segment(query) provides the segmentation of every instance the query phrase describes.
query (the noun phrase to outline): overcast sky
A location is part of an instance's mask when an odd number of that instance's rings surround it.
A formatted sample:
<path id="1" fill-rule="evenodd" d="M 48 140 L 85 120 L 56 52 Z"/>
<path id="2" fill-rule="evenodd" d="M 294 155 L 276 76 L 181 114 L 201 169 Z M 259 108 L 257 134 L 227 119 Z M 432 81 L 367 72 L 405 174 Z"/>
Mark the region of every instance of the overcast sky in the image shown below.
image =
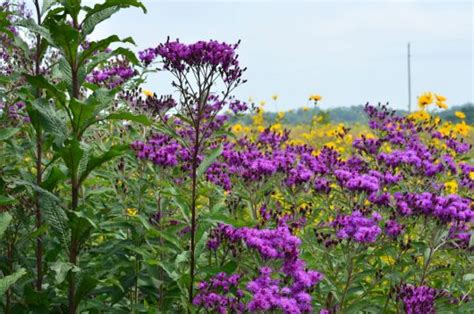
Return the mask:
<path id="1" fill-rule="evenodd" d="M 239 52 L 242 65 L 249 67 L 245 75 L 249 81 L 235 92 L 238 97 L 246 99 L 251 95 L 256 101 L 267 100 L 267 110 L 283 110 L 308 105 L 307 99 L 310 94 L 317 93 L 323 96 L 322 104 L 325 108 L 375 102 L 390 102 L 394 108 L 407 107 L 407 41 L 412 42 L 412 61 L 413 103 L 417 95 L 425 91 L 434 91 L 447 96 L 449 105 L 473 102 L 473 58 L 474 54 L 473 25 L 474 10 L 472 1 L 333 1 L 144 1 L 148 9 L 146 16 L 138 9 L 124 10 L 98 28 L 96 36 L 105 36 L 113 32 L 123 36 L 133 36 L 139 49 L 155 46 L 169 37 L 178 38 L 183 42 L 212 39 L 229 42 L 242 41 Z M 167 76 L 157 75 L 151 79 L 148 87 L 158 93 L 171 93 Z M 279 100 L 276 105 L 270 98 L 271 94 L 279 94 Z"/>

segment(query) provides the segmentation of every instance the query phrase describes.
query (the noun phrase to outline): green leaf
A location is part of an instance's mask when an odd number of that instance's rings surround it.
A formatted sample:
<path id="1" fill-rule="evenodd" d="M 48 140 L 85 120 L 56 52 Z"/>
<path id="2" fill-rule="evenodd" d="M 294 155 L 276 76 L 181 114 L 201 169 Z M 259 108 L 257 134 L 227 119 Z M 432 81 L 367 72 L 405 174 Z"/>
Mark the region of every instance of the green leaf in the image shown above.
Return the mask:
<path id="1" fill-rule="evenodd" d="M 41 16 L 43 16 L 56 2 L 57 4 L 57 0 L 43 0 L 41 11 Z"/>
<path id="2" fill-rule="evenodd" d="M 97 285 L 99 282 L 97 279 L 90 275 L 82 275 L 79 281 L 79 283 L 77 287 L 76 293 L 74 297 L 76 304 L 79 304 L 81 300 L 85 298 Z"/>
<path id="3" fill-rule="evenodd" d="M 12 219 L 12 216 L 7 212 L 5 212 L 0 214 L 0 238 L 2 237 L 5 231 L 10 223 Z"/>
<path id="4" fill-rule="evenodd" d="M 19 131 L 19 128 L 4 128 L 0 129 L 0 140 L 6 140 L 10 138 L 14 135 Z"/>
<path id="5" fill-rule="evenodd" d="M 27 19 L 18 20 L 15 24 L 18 26 L 27 28 L 30 31 L 41 36 L 41 37 L 45 39 L 51 44 L 53 44 L 53 40 L 50 33 L 48 29 L 44 27 L 39 25 L 31 18 Z"/>
<path id="6" fill-rule="evenodd" d="M 118 113 L 115 113 L 111 114 L 106 117 L 105 116 L 105 120 L 125 120 L 137 122 L 147 126 L 151 124 L 150 120 L 144 115 L 135 115 L 129 112 L 122 112 Z"/>
<path id="7" fill-rule="evenodd" d="M 0 296 L 3 296 L 8 289 L 15 283 L 24 275 L 26 274 L 26 272 L 24 268 L 20 268 L 19 270 L 12 274 L 0 279 Z"/>
<path id="8" fill-rule="evenodd" d="M 50 171 L 45 180 L 41 183 L 41 187 L 49 191 L 52 191 L 56 186 L 59 182 L 63 181 L 68 178 L 67 177 L 64 173 L 59 167 L 53 166 Z"/>
<path id="9" fill-rule="evenodd" d="M 73 140 L 68 141 L 66 146 L 59 150 L 58 149 L 58 153 L 64 161 L 66 165 L 71 172 L 72 175 L 77 175 L 78 168 L 80 163 L 80 161 L 83 157 L 84 151 L 80 144 L 76 139 L 71 139 Z"/>
<path id="10" fill-rule="evenodd" d="M 0 206 L 10 205 L 16 203 L 16 200 L 3 195 L 0 195 Z"/>
<path id="11" fill-rule="evenodd" d="M 129 145 L 113 145 L 108 151 L 103 154 L 99 156 L 90 158 L 85 170 L 84 170 L 80 176 L 80 182 L 84 181 L 87 177 L 92 171 L 106 162 L 111 160 L 116 157 L 122 155 L 125 151 L 129 149 Z"/>
<path id="12" fill-rule="evenodd" d="M 197 176 L 198 178 L 202 177 L 202 176 L 213 162 L 217 159 L 222 152 L 222 146 L 219 146 L 211 151 L 201 163 L 198 168 L 197 171 Z"/>
<path id="13" fill-rule="evenodd" d="M 54 136 L 54 142 L 61 147 L 67 137 L 67 130 L 66 123 L 63 117 L 61 117 L 60 112 L 55 110 L 55 108 L 51 105 L 43 98 L 39 98 L 31 103 L 32 109 L 36 111 L 39 115 L 38 122 L 44 130 Z"/>
<path id="14" fill-rule="evenodd" d="M 92 33 L 97 24 L 101 23 L 101 22 L 106 20 L 112 16 L 114 14 L 120 10 L 120 6 L 110 6 L 112 7 L 105 8 L 99 11 L 93 12 L 94 13 L 89 13 L 84 19 L 82 23 L 82 32 L 84 36 L 86 36 Z"/>
<path id="15" fill-rule="evenodd" d="M 66 214 L 62 208 L 52 199 L 47 197 L 40 198 L 41 203 L 41 207 L 43 211 L 45 219 L 50 226 L 51 226 L 53 231 L 57 232 L 63 245 L 64 250 L 67 251 L 69 250 L 69 232 L 67 226 L 68 218 Z"/>
<path id="16" fill-rule="evenodd" d="M 79 63 L 78 61 L 79 66 L 89 60 L 89 58 L 97 52 L 100 52 L 106 50 L 110 45 L 111 44 L 115 42 L 126 42 L 133 43 L 133 40 L 129 37 L 126 38 L 122 40 L 116 35 L 112 35 L 108 37 L 98 41 L 91 42 L 86 50 L 85 50 L 80 54 L 79 59 Z"/>
<path id="17" fill-rule="evenodd" d="M 69 271 L 77 272 L 81 270 L 76 266 L 71 263 L 67 262 L 65 262 L 57 261 L 50 266 L 50 269 L 55 272 L 55 279 L 57 284 L 58 284 L 62 283 L 65 279 Z"/>
<path id="18" fill-rule="evenodd" d="M 147 11 L 145 7 L 140 1 L 136 0 L 106 0 L 105 2 L 98 4 L 96 4 L 93 8 L 89 8 L 86 17 L 94 15 L 99 12 L 108 9 L 112 7 L 116 7 L 125 8 L 132 6 L 134 7 L 141 8 L 145 14 Z"/>
<path id="19" fill-rule="evenodd" d="M 55 195 L 49 191 L 46 190 L 36 184 L 35 183 L 24 180 L 14 180 L 16 181 L 12 181 L 17 185 L 30 187 L 33 191 L 37 192 L 44 196 L 49 198 L 57 202 L 59 202 L 59 198 Z"/>
<path id="20" fill-rule="evenodd" d="M 65 104 L 66 100 L 66 96 L 62 91 L 58 90 L 55 86 L 48 82 L 45 77 L 41 76 L 33 76 L 28 74 L 24 74 L 24 75 L 29 83 L 34 87 L 46 90 L 51 97 L 63 104 Z"/>

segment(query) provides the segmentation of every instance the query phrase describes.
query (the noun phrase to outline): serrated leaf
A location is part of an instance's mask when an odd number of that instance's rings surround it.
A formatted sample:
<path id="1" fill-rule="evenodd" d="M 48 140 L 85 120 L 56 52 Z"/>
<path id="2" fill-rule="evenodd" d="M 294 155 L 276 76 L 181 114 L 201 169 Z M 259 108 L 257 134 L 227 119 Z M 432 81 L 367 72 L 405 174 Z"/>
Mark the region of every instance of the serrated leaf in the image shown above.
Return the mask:
<path id="1" fill-rule="evenodd" d="M 5 212 L 0 214 L 0 238 L 2 237 L 5 231 L 10 223 L 12 219 L 12 216 L 7 212 Z"/>
<path id="2" fill-rule="evenodd" d="M 65 279 L 69 271 L 77 272 L 81 270 L 76 266 L 71 263 L 67 262 L 57 261 L 50 266 L 50 269 L 55 272 L 55 279 L 57 284 L 58 284 L 62 283 Z"/>
<path id="3" fill-rule="evenodd" d="M 0 129 L 0 140 L 6 140 L 10 138 L 16 134 L 19 130 L 19 128 L 4 128 Z"/>
<path id="4" fill-rule="evenodd" d="M 80 172 L 80 182 L 84 181 L 91 172 L 106 162 L 111 160 L 114 158 L 123 154 L 123 152 L 129 149 L 129 145 L 114 145 L 106 152 L 99 156 L 96 156 L 89 159 L 87 165 L 84 170 L 85 171 Z"/>
<path id="5" fill-rule="evenodd" d="M 221 155 L 222 151 L 222 146 L 219 146 L 211 151 L 200 164 L 197 170 L 197 177 L 200 178 L 207 170 L 212 163 Z"/>
<path id="6" fill-rule="evenodd" d="M 110 7 L 102 9 L 104 10 L 97 11 L 87 15 L 83 21 L 82 27 L 82 31 L 85 36 L 92 33 L 97 25 L 103 21 L 109 18 L 121 8 L 118 6 L 112 6 Z"/>
<path id="7" fill-rule="evenodd" d="M 12 274 L 0 279 L 0 296 L 3 296 L 8 289 L 15 283 L 24 275 L 26 274 L 26 272 L 24 268 L 20 268 L 19 270 Z"/>
<path id="8" fill-rule="evenodd" d="M 0 195 L 0 206 L 10 205 L 16 203 L 16 200 L 3 195 Z"/>
<path id="9" fill-rule="evenodd" d="M 19 26 L 27 28 L 29 30 L 34 33 L 39 35 L 43 38 L 47 40 L 51 44 L 55 43 L 54 42 L 49 31 L 49 30 L 44 27 L 39 25 L 31 18 L 27 19 L 23 19 L 16 22 L 15 24 Z"/>
<path id="10" fill-rule="evenodd" d="M 69 232 L 67 227 L 68 219 L 67 215 L 64 211 L 56 202 L 46 196 L 41 199 L 41 207 L 43 211 L 46 222 L 48 223 L 55 232 L 57 232 L 63 245 L 64 250 L 67 251 L 69 250 Z"/>
<path id="11" fill-rule="evenodd" d="M 42 99 L 37 99 L 31 103 L 32 109 L 36 111 L 39 115 L 39 123 L 44 130 L 54 136 L 54 141 L 56 145 L 61 146 L 67 137 L 67 130 L 66 123 L 62 117 L 61 117 L 59 112 L 55 110 L 53 106 L 49 104 L 46 100 Z"/>
<path id="12" fill-rule="evenodd" d="M 111 114 L 104 118 L 104 120 L 124 120 L 136 122 L 140 123 L 144 125 L 150 125 L 151 123 L 149 119 L 144 115 L 135 115 L 129 112 L 121 112 L 119 113 L 115 113 Z"/>

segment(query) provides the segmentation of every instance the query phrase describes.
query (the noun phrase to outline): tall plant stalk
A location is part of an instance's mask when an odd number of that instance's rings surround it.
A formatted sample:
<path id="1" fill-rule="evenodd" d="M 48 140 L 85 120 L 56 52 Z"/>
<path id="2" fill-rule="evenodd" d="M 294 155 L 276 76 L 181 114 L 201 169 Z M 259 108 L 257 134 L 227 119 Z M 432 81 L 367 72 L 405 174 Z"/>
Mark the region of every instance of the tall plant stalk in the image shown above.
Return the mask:
<path id="1" fill-rule="evenodd" d="M 41 187 L 42 181 L 42 171 L 43 173 L 42 165 L 43 143 L 43 133 L 41 127 L 40 126 L 35 130 L 36 134 L 36 185 Z M 36 265 L 37 277 L 35 283 L 36 291 L 42 291 L 43 273 L 43 238 L 41 234 L 39 234 L 36 239 Z M 34 75 L 36 76 L 40 75 L 41 51 L 41 35 L 36 34 L 35 52 L 34 61 Z M 35 224 L 36 230 L 39 230 L 43 225 L 42 219 L 40 194 L 37 190 L 34 194 L 35 212 Z M 34 4 L 37 22 L 38 25 L 41 25 L 41 14 L 39 0 L 34 0 Z M 39 98 L 41 94 L 40 89 L 36 88 L 36 97 Z"/>

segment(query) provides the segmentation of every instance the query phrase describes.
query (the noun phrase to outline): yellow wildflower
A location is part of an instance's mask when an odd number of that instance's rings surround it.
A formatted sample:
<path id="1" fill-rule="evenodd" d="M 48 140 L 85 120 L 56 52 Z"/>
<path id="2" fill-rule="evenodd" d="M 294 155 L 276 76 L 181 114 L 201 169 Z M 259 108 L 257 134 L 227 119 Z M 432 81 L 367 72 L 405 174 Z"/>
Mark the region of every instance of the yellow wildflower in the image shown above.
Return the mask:
<path id="1" fill-rule="evenodd" d="M 408 116 L 409 118 L 414 120 L 417 121 L 425 121 L 430 119 L 430 115 L 428 112 L 421 110 L 414 112 Z"/>
<path id="2" fill-rule="evenodd" d="M 272 125 L 270 129 L 272 129 L 270 130 L 277 133 L 282 132 L 283 129 L 281 124 L 279 123 L 275 123 L 277 124 Z"/>
<path id="3" fill-rule="evenodd" d="M 453 194 L 457 193 L 458 187 L 458 185 L 456 181 L 454 180 L 446 182 L 445 182 L 444 186 L 445 186 L 446 191 L 451 194 Z"/>
<path id="4" fill-rule="evenodd" d="M 444 102 L 447 100 L 446 97 L 438 94 L 435 94 L 435 97 L 437 101 Z"/>
<path id="5" fill-rule="evenodd" d="M 467 136 L 470 130 L 470 128 L 463 120 L 462 122 L 455 125 L 454 130 L 457 133 L 464 136 Z"/>
<path id="6" fill-rule="evenodd" d="M 447 109 L 448 107 L 448 106 L 445 102 L 437 101 L 436 104 L 439 108 L 443 109 Z"/>
<path id="7" fill-rule="evenodd" d="M 309 96 L 309 100 L 314 101 L 316 102 L 321 100 L 322 98 L 321 96 L 317 94 L 314 94 Z"/>
<path id="8" fill-rule="evenodd" d="M 138 213 L 138 209 L 134 208 L 127 208 L 126 211 L 127 215 L 131 217 L 133 217 L 137 215 Z"/>
<path id="9" fill-rule="evenodd" d="M 303 111 L 306 111 L 304 112 L 309 111 L 309 107 L 303 107 L 303 109 L 302 107 Z"/>
<path id="10" fill-rule="evenodd" d="M 427 106 L 433 103 L 434 99 L 433 97 L 433 93 L 429 92 L 426 92 L 424 93 L 418 97 L 418 106 L 422 109 L 423 109 Z"/>
<path id="11" fill-rule="evenodd" d="M 266 103 L 266 101 L 262 100 L 262 102 L 261 100 L 259 104 L 262 108 Z"/>
<path id="12" fill-rule="evenodd" d="M 380 256 L 381 261 L 385 264 L 389 265 L 393 265 L 395 264 L 395 260 L 392 256 L 386 255 L 384 256 Z"/>
<path id="13" fill-rule="evenodd" d="M 277 100 L 279 96 L 276 94 L 272 95 L 271 97 L 274 101 L 278 101 Z"/>
<path id="14" fill-rule="evenodd" d="M 278 119 L 283 119 L 285 115 L 285 112 L 278 112 L 277 115 Z"/>
<path id="15" fill-rule="evenodd" d="M 469 177 L 471 181 L 472 179 L 474 182 L 474 171 L 472 171 L 469 173 Z"/>
<path id="16" fill-rule="evenodd" d="M 152 91 L 145 89 L 142 90 L 142 91 L 144 95 L 146 95 L 148 97 L 152 97 L 154 95 Z"/>
<path id="17" fill-rule="evenodd" d="M 237 133 L 241 132 L 243 128 L 241 124 L 236 124 L 232 127 L 232 131 L 236 133 Z"/>
<path id="18" fill-rule="evenodd" d="M 464 113 L 464 112 L 457 111 L 456 113 L 455 111 L 455 116 L 459 118 L 460 119 L 465 119 L 466 117 Z"/>

